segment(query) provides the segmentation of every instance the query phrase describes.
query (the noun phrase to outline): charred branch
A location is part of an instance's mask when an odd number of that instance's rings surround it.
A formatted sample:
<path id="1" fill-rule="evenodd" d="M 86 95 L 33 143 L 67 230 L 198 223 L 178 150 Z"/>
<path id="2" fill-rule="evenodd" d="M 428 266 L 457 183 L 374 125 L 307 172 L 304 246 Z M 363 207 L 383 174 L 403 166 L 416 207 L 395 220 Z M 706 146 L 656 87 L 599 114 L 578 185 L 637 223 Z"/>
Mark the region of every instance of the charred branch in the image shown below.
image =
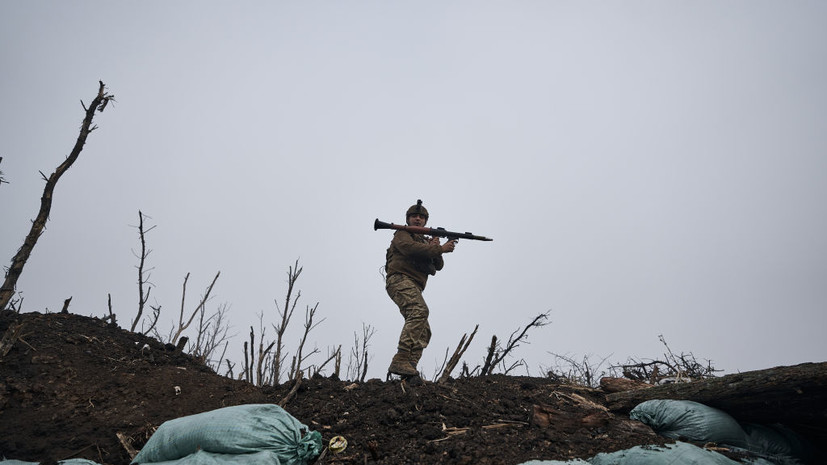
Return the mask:
<path id="1" fill-rule="evenodd" d="M 445 383 L 450 377 L 450 375 L 469 346 L 474 337 L 480 325 L 477 324 L 469 337 L 468 338 L 467 333 L 463 334 L 455 351 L 446 366 L 438 380 L 439 384 Z"/>
<path id="2" fill-rule="evenodd" d="M 44 231 L 51 209 L 55 186 L 59 180 L 78 158 L 86 142 L 88 135 L 97 127 L 92 125 L 95 111 L 102 112 L 107 102 L 114 99 L 114 96 L 106 92 L 104 83 L 99 80 L 99 90 L 89 107 L 84 106 L 85 116 L 82 122 L 79 135 L 72 150 L 69 155 L 46 180 L 39 211 L 22 245 L 12 259 L 11 264 L 6 273 L 5 279 L 0 289 L 0 309 L 5 309 L 14 293 L 16 288 L 17 282 L 39 238 Z"/>

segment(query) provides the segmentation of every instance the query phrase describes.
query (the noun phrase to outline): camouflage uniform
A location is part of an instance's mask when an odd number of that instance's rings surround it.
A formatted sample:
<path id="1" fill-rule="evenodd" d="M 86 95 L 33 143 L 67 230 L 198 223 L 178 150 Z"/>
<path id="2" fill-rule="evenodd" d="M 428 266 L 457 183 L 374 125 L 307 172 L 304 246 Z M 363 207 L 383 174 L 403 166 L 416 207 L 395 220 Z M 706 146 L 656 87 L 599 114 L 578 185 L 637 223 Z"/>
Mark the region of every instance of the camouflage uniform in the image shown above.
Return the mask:
<path id="1" fill-rule="evenodd" d="M 444 266 L 441 245 L 432 244 L 422 235 L 400 230 L 396 232 L 387 251 L 386 262 L 386 290 L 391 299 L 396 303 L 405 321 L 399 339 L 397 352 L 392 361 L 388 371 L 392 373 L 407 376 L 417 375 L 416 366 L 431 338 L 431 331 L 428 321 L 429 309 L 422 296 L 429 275 L 433 275 Z M 427 210 L 418 203 L 409 209 L 407 214 L 420 213 L 427 217 Z"/>

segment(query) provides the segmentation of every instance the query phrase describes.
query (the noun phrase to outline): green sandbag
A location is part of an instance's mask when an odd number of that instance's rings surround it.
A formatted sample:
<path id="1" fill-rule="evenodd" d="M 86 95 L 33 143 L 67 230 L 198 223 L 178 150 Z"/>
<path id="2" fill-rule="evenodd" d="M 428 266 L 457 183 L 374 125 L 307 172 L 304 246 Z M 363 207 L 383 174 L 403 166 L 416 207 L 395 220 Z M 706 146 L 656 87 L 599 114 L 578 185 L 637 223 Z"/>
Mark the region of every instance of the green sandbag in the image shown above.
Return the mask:
<path id="1" fill-rule="evenodd" d="M 321 433 L 309 429 L 276 404 L 248 404 L 223 408 L 167 421 L 160 426 L 133 460 L 132 464 L 161 462 L 176 460 L 201 450 L 217 454 L 249 454 L 264 451 L 274 452 L 281 465 L 303 465 L 320 454 L 322 450 Z"/>
<path id="2" fill-rule="evenodd" d="M 578 459 L 573 459 L 565 461 L 551 460 L 532 460 L 518 465 L 589 465 L 589 462 Z"/>
<path id="3" fill-rule="evenodd" d="M 816 452 L 813 446 L 805 439 L 790 429 L 780 424 L 765 425 L 749 423 L 744 423 L 742 426 L 746 434 L 749 445 L 748 450 L 759 454 L 771 456 L 775 458 L 782 458 L 799 459 L 805 462 L 811 462 L 816 456 Z"/>
<path id="4" fill-rule="evenodd" d="M 701 448 L 691 444 L 682 442 L 664 446 L 648 445 L 635 447 L 610 453 L 600 453 L 586 461 L 579 460 L 563 461 L 541 461 L 537 460 L 526 462 L 521 465 L 619 465 L 743 465 L 743 463 L 732 460 L 722 454 Z M 773 465 L 773 463 L 760 459 L 749 462 L 754 465 Z"/>
<path id="5" fill-rule="evenodd" d="M 609 453 L 600 453 L 588 461 L 592 465 L 673 465 L 677 464 L 684 465 L 741 465 L 741 463 L 730 459 L 719 453 L 701 448 L 691 444 L 682 442 L 663 446 L 637 446 L 630 449 Z M 770 462 L 760 462 L 768 464 Z"/>
<path id="6" fill-rule="evenodd" d="M 277 453 L 272 451 L 262 451 L 254 453 L 242 454 L 222 454 L 212 453 L 201 450 L 194 453 L 175 460 L 154 463 L 153 465 L 282 465 Z"/>
<path id="7" fill-rule="evenodd" d="M 76 458 L 63 460 L 57 462 L 58 465 L 99 465 L 98 463 L 87 459 Z M 0 459 L 0 465 L 39 465 L 39 462 L 30 462 L 11 459 Z"/>
<path id="8" fill-rule="evenodd" d="M 712 442 L 746 449 L 748 445 L 746 434 L 737 421 L 728 414 L 722 411 L 693 401 L 677 400 L 650 400 L 637 405 L 630 413 L 630 418 L 641 421 L 651 427 L 654 431 L 663 436 L 675 439 L 683 438 L 698 442 Z"/>

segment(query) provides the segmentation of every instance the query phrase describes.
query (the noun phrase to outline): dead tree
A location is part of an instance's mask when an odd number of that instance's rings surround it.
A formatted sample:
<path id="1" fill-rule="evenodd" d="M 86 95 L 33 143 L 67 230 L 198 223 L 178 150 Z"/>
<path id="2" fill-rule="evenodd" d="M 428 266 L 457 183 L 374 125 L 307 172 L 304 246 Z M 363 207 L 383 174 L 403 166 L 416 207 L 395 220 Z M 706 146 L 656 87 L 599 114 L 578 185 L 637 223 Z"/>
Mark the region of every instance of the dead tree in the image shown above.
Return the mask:
<path id="1" fill-rule="evenodd" d="M 478 323 L 469 338 L 467 333 L 463 335 L 453 355 L 452 355 L 438 380 L 439 385 L 445 383 L 449 378 L 451 373 L 472 341 L 478 329 Z"/>
<path id="2" fill-rule="evenodd" d="M 107 303 L 109 314 L 102 319 L 104 321 L 109 321 L 110 324 L 117 326 L 117 322 L 116 315 L 112 310 L 112 305 L 111 294 L 112 293 L 108 294 Z"/>
<path id="3" fill-rule="evenodd" d="M 276 340 L 275 353 L 273 357 L 273 369 L 274 383 L 278 383 L 282 370 L 282 364 L 285 357 L 283 337 L 301 294 L 298 290 L 294 299 L 293 292 L 295 284 L 302 271 L 297 259 L 294 266 L 288 268 L 288 287 L 285 300 L 284 309 L 280 308 L 277 301 L 275 302 L 277 310 L 281 319 L 277 325 L 273 325 L 276 332 Z"/>
<path id="4" fill-rule="evenodd" d="M 293 365 L 291 368 L 291 373 L 290 380 L 295 379 L 301 376 L 302 366 L 303 362 L 312 355 L 319 352 L 318 348 L 314 348 L 309 354 L 303 355 L 303 349 L 308 337 L 309 332 L 324 321 L 324 319 L 316 323 L 312 322 L 319 304 L 317 302 L 313 308 L 307 307 L 303 334 L 300 340 L 296 355 L 293 360 Z"/>
<path id="5" fill-rule="evenodd" d="M 334 372 L 333 374 L 337 379 L 340 378 L 341 360 L 342 359 L 341 352 L 341 344 L 335 354 L 334 363 Z"/>
<path id="6" fill-rule="evenodd" d="M 17 282 L 39 238 L 43 232 L 49 217 L 55 187 L 61 176 L 69 169 L 79 156 L 86 142 L 88 135 L 98 127 L 92 125 L 95 112 L 102 112 L 110 101 L 114 101 L 114 96 L 106 92 L 104 83 L 99 80 L 99 88 L 96 96 L 87 108 L 81 101 L 85 114 L 78 137 L 72 150 L 69 155 L 48 178 L 41 171 L 41 175 L 46 182 L 39 211 L 23 244 L 12 259 L 11 264 L 6 273 L 4 282 L 0 288 L 0 309 L 5 309 L 15 291 Z"/>
<path id="7" fill-rule="evenodd" d="M 249 354 L 248 358 L 248 345 L 249 343 L 245 341 L 244 344 L 244 362 L 243 373 L 240 378 L 252 383 L 252 373 L 251 369 L 252 365 L 252 354 Z M 251 334 L 251 339 L 253 338 Z M 252 333 L 252 326 L 251 331 Z"/>
<path id="8" fill-rule="evenodd" d="M 339 374 L 338 369 L 339 361 L 341 357 L 341 344 L 336 349 L 331 352 L 329 347 L 328 350 L 328 358 L 322 363 L 318 366 L 313 368 L 311 372 L 312 373 L 311 377 L 321 373 L 324 368 L 329 362 L 334 361 L 334 375 L 337 379 Z"/>
<path id="9" fill-rule="evenodd" d="M 375 328 L 362 322 L 362 334 L 361 343 L 357 333 L 354 331 L 354 346 L 351 350 L 349 358 L 348 369 L 348 373 L 352 373 L 352 380 L 356 381 L 363 382 L 367 374 L 369 357 L 368 350 L 370 340 L 375 333 Z"/>
<path id="10" fill-rule="evenodd" d="M 667 349 L 663 360 L 653 360 L 643 361 L 630 358 L 626 363 L 610 367 L 611 372 L 620 372 L 625 378 L 635 381 L 647 382 L 651 384 L 658 384 L 664 380 L 681 381 L 688 381 L 711 378 L 715 377 L 716 370 L 713 366 L 711 361 L 707 360 L 705 364 L 700 363 L 691 352 L 675 355 L 669 347 L 663 335 L 658 335 L 659 339 Z"/>
<path id="11" fill-rule="evenodd" d="M 61 312 L 62 314 L 66 314 L 68 313 L 68 309 L 72 299 L 72 296 L 68 297 L 70 298 L 65 299 Z"/>
<path id="12" fill-rule="evenodd" d="M 606 372 L 600 369 L 609 357 L 605 357 L 595 364 L 591 362 L 589 355 L 584 355 L 582 361 L 578 361 L 572 356 L 549 353 L 554 356 L 557 362 L 556 368 L 546 372 L 547 377 L 559 383 L 590 387 L 598 387 L 604 373 Z"/>
<path id="13" fill-rule="evenodd" d="M 206 314 L 206 308 L 202 306 L 199 316 L 199 322 L 197 330 L 196 340 L 190 353 L 195 357 L 202 360 L 209 366 L 213 366 L 213 355 L 220 345 L 224 344 L 224 350 L 214 365 L 217 372 L 221 364 L 227 348 L 229 325 L 227 321 L 227 315 L 229 311 L 229 304 L 225 303 L 218 306 L 215 313 L 207 317 Z"/>
<path id="14" fill-rule="evenodd" d="M 2 185 L 4 183 L 8 183 L 3 176 L 3 173 L 0 169 L 0 185 Z M 0 157 L 0 163 L 2 163 L 3 157 Z"/>
<path id="15" fill-rule="evenodd" d="M 135 332 L 136 326 L 143 316 L 143 311 L 151 293 L 151 284 L 149 281 L 149 274 L 150 270 L 145 269 L 146 260 L 152 250 L 147 249 L 145 235 L 156 227 L 153 225 L 148 229 L 144 230 L 144 219 L 146 216 L 139 209 L 139 222 L 138 227 L 141 246 L 140 254 L 134 254 L 139 258 L 138 271 L 138 283 L 139 297 L 137 314 L 131 325 L 130 331 Z M 154 327 L 157 322 L 157 316 L 155 320 L 149 327 Z M 148 334 L 148 330 L 142 334 Z M 147 287 L 145 292 L 144 290 L 145 285 Z"/>
<path id="16" fill-rule="evenodd" d="M 537 316 L 527 325 L 522 330 L 518 336 L 516 329 L 510 336 L 504 348 L 499 346 L 496 336 L 492 336 L 492 341 L 482 368 L 480 372 L 481 376 L 492 374 L 493 370 L 504 360 L 506 356 L 527 339 L 527 331 L 533 327 L 541 327 L 548 324 L 547 320 L 549 312 L 545 312 Z M 517 365 L 513 365 L 508 370 L 513 369 Z"/>
<path id="17" fill-rule="evenodd" d="M 193 311 L 186 322 L 184 322 L 184 313 L 186 290 L 186 283 L 190 274 L 188 272 L 186 276 L 183 285 L 181 306 L 180 310 L 178 326 L 174 334 L 170 339 L 169 343 L 176 344 L 178 339 L 181 335 L 190 325 L 194 319 L 205 306 L 208 300 L 213 287 L 220 275 L 220 271 L 219 270 L 206 290 L 199 304 Z"/>

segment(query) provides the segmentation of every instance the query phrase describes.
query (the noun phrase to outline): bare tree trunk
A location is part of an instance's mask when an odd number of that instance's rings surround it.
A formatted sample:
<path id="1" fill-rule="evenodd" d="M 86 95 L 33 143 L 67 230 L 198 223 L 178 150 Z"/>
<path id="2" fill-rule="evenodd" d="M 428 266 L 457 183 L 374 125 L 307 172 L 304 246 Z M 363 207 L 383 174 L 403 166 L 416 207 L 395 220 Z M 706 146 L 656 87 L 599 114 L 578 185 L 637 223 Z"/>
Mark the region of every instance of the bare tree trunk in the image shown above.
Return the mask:
<path id="1" fill-rule="evenodd" d="M 174 345 L 181 335 L 190 325 L 201 309 L 203 309 L 209 299 L 213 287 L 220 275 L 220 270 L 214 278 L 206 290 L 202 300 L 189 317 L 188 321 L 184 324 L 184 297 L 182 294 L 182 307 L 179 316 L 179 323 L 178 328 L 175 333 L 170 342 Z M 184 290 L 186 285 L 186 280 L 185 278 Z M 187 277 L 190 276 L 188 272 Z M 183 293 L 185 294 L 185 289 Z"/>
<path id="2" fill-rule="evenodd" d="M 282 364 L 285 358 L 283 337 L 296 306 L 301 296 L 301 291 L 297 291 L 295 298 L 292 298 L 293 291 L 295 284 L 303 269 L 300 265 L 297 258 L 294 267 L 289 267 L 288 272 L 288 287 L 284 305 L 284 309 L 279 308 L 277 300 L 275 302 L 281 321 L 274 328 L 276 332 L 276 342 L 274 358 L 274 365 L 273 369 L 275 378 L 274 384 L 279 382 L 283 368 Z"/>
<path id="3" fill-rule="evenodd" d="M 255 336 L 254 331 L 251 325 L 250 338 L 250 362 L 247 367 L 247 374 L 248 382 L 255 384 L 255 380 L 253 374 L 254 367 L 253 366 L 255 358 L 254 355 L 254 344 Z"/>
<path id="4" fill-rule="evenodd" d="M 473 339 L 478 329 L 479 325 L 475 325 L 475 328 L 469 337 L 464 333 L 455 351 L 438 380 L 439 384 L 445 383 L 449 378 L 451 373 L 456 366 Z M 466 337 L 468 337 L 467 342 Z"/>
<path id="5" fill-rule="evenodd" d="M 113 95 L 106 93 L 104 83 L 99 80 L 99 91 L 88 108 L 84 106 L 85 114 L 78 138 L 70 154 L 47 179 L 41 171 L 41 175 L 46 179 L 46 185 L 42 196 L 40 209 L 23 244 L 13 258 L 6 274 L 4 283 L 0 289 L 0 309 L 5 309 L 15 291 L 17 282 L 27 261 L 44 229 L 49 217 L 55 187 L 60 178 L 78 158 L 90 133 L 97 128 L 92 123 L 95 111 L 102 112 L 110 100 L 114 99 Z"/>
<path id="6" fill-rule="evenodd" d="M 107 301 L 109 314 L 105 319 L 106 320 L 107 318 L 109 322 L 113 325 L 117 325 L 116 316 L 117 315 L 113 313 L 112 309 L 111 292 L 110 294 L 109 292 Z"/>
<path id="7" fill-rule="evenodd" d="M 145 306 L 149 298 L 151 291 L 151 286 L 148 282 L 149 277 L 144 268 L 146 260 L 151 251 L 147 250 L 145 237 L 146 233 L 155 228 L 155 226 L 150 227 L 149 230 L 145 230 L 143 220 L 145 216 L 139 209 L 139 223 L 138 227 L 141 246 L 141 251 L 139 256 L 138 275 L 139 304 L 137 314 L 131 325 L 130 331 L 134 333 L 138 323 L 141 320 Z M 147 286 L 146 292 L 144 292 L 144 287 L 145 283 Z M 148 330 L 142 334 L 146 334 L 150 331 Z"/>
<path id="8" fill-rule="evenodd" d="M 242 367 L 243 373 L 242 378 L 246 376 L 248 382 L 252 382 L 249 378 L 249 372 L 250 360 L 248 357 L 248 342 L 244 341 L 244 366 Z"/>
<path id="9" fill-rule="evenodd" d="M 71 295 L 69 298 L 65 300 L 62 308 L 61 313 L 65 314 L 68 313 L 68 309 L 72 298 Z"/>
<path id="10" fill-rule="evenodd" d="M 493 367 L 492 360 L 494 360 L 495 354 L 497 351 L 498 346 L 497 343 L 497 336 L 493 334 L 492 338 L 491 343 L 488 349 L 486 358 L 482 367 L 480 374 L 482 376 L 489 374 Z"/>
<path id="11" fill-rule="evenodd" d="M 321 322 L 314 324 L 313 320 L 319 304 L 317 302 L 313 308 L 307 307 L 303 334 L 298 347 L 293 372 L 296 377 L 301 377 L 302 363 L 310 356 L 318 352 L 318 348 L 314 348 L 308 355 L 303 355 L 303 351 L 309 332 L 321 323 Z"/>
<path id="12" fill-rule="evenodd" d="M 4 183 L 8 183 L 3 177 L 3 173 L 4 172 L 0 171 L 0 185 L 2 185 Z M 3 157 L 0 157 L 0 163 L 2 163 Z"/>
<path id="13" fill-rule="evenodd" d="M 265 349 L 260 341 L 259 349 L 259 353 L 257 365 L 257 386 L 264 386 L 266 382 L 267 376 L 267 357 L 270 352 L 275 344 L 275 341 L 272 341 Z"/>
<path id="14" fill-rule="evenodd" d="M 335 361 L 340 355 L 341 345 L 340 347 L 331 354 L 330 351 L 328 358 L 319 366 L 313 372 L 313 376 L 317 374 L 321 373 L 325 366 L 331 361 Z M 338 371 L 336 374 L 338 375 Z"/>

